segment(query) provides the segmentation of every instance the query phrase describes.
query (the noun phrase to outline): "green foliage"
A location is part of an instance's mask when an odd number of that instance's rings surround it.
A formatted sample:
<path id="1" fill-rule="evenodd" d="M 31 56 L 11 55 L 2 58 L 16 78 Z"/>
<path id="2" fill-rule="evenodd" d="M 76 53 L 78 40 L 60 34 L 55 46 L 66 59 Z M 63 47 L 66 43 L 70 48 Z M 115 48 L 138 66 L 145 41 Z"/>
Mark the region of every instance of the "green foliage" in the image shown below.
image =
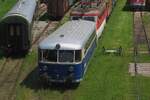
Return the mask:
<path id="1" fill-rule="evenodd" d="M 3 15 L 4 17 L 4 13 L 5 15 L 12 7 L 16 2 L 18 0 L 0 0 L 0 19 Z"/>

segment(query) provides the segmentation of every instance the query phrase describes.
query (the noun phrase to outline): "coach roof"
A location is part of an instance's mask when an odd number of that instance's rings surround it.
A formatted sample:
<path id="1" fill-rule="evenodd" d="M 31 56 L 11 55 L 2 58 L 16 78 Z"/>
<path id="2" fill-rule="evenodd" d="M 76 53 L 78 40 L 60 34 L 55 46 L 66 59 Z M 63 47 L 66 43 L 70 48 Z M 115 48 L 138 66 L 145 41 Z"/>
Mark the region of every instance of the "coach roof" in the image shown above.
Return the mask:
<path id="1" fill-rule="evenodd" d="M 27 20 L 29 24 L 30 22 L 31 24 L 33 17 L 36 7 L 37 3 L 37 0 L 19 0 L 14 6 L 2 19 L 3 20 L 9 17 L 11 17 L 15 16 L 13 17 L 17 16 L 21 17 Z"/>

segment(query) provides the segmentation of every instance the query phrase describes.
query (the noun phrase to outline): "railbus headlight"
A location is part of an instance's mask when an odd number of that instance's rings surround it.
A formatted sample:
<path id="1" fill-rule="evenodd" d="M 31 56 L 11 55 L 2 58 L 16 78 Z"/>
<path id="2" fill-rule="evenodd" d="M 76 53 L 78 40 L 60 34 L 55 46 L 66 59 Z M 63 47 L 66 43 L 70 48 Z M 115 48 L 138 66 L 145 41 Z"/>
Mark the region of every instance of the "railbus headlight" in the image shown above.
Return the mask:
<path id="1" fill-rule="evenodd" d="M 70 66 L 69 69 L 70 72 L 73 72 L 74 71 L 74 67 L 72 66 Z"/>
<path id="2" fill-rule="evenodd" d="M 43 65 L 43 71 L 47 71 L 48 69 L 49 68 L 45 65 L 44 67 Z"/>

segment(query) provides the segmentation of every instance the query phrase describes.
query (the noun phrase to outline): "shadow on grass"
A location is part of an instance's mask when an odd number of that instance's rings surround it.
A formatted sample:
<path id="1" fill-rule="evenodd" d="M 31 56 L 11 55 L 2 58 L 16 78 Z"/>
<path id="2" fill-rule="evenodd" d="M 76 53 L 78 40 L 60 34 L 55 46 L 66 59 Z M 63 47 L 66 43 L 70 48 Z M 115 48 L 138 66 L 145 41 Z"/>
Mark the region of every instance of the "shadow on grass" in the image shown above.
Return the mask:
<path id="1" fill-rule="evenodd" d="M 26 78 L 22 81 L 20 85 L 22 86 L 26 86 L 24 87 L 29 88 L 35 90 L 33 91 L 44 90 L 59 91 L 61 93 L 63 93 L 68 90 L 74 90 L 78 88 L 79 84 L 73 83 L 49 83 L 43 82 L 43 81 L 39 79 L 37 66 Z"/>

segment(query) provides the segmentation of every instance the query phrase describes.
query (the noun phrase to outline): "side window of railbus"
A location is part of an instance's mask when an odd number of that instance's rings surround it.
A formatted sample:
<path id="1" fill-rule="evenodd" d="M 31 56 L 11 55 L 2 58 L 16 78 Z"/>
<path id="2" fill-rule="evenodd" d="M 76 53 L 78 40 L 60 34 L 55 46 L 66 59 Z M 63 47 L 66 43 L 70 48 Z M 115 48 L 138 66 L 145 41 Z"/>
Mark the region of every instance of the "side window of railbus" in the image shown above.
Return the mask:
<path id="1" fill-rule="evenodd" d="M 94 33 L 96 32 L 92 33 L 92 34 L 87 41 L 84 48 L 85 50 L 84 49 L 84 54 L 86 54 L 88 49 L 89 49 L 90 46 L 93 41 L 93 39 L 94 39 L 96 34 Z"/>
<path id="2" fill-rule="evenodd" d="M 42 51 L 42 50 L 38 48 L 38 61 L 42 61 L 43 60 Z"/>
<path id="3" fill-rule="evenodd" d="M 60 50 L 59 53 L 59 62 L 73 62 L 74 56 L 74 51 L 72 50 Z"/>
<path id="4" fill-rule="evenodd" d="M 80 62 L 82 58 L 82 51 L 80 50 L 76 50 L 75 53 L 75 62 Z"/>

